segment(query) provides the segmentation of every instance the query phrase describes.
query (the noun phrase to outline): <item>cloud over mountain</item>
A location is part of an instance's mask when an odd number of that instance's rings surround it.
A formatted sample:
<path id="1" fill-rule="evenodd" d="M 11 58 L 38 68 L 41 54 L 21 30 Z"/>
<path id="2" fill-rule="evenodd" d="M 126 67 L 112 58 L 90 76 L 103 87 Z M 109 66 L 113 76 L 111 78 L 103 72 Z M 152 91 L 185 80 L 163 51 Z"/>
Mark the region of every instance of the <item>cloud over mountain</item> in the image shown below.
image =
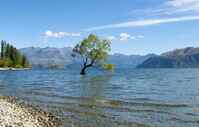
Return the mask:
<path id="1" fill-rule="evenodd" d="M 77 33 L 67 32 L 54 32 L 50 30 L 48 30 L 44 33 L 44 37 L 49 38 L 59 38 L 72 37 L 77 37 L 81 36 L 81 33 Z"/>

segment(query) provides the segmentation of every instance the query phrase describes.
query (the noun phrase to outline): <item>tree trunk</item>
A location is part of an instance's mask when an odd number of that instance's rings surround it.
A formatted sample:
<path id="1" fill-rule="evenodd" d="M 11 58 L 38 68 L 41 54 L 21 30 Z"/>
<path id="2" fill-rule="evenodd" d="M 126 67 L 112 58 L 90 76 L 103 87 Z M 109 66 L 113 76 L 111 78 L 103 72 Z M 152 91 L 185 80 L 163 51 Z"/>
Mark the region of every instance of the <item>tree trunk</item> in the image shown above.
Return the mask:
<path id="1" fill-rule="evenodd" d="M 84 66 L 81 71 L 80 74 L 81 75 L 85 75 L 87 73 L 85 72 L 87 67 L 85 66 Z"/>
<path id="2" fill-rule="evenodd" d="M 87 65 L 85 62 L 84 65 L 80 73 L 80 75 L 85 75 L 86 73 L 86 69 L 93 66 L 94 62 L 94 60 L 89 64 Z"/>

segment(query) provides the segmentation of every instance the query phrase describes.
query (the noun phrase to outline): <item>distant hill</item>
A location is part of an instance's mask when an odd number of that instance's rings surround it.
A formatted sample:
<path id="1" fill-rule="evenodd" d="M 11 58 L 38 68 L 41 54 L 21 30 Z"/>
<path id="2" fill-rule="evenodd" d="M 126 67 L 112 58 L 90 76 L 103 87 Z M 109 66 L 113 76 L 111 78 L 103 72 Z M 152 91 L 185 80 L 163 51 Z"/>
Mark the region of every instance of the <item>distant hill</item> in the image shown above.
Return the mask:
<path id="1" fill-rule="evenodd" d="M 140 64 L 147 59 L 151 57 L 157 56 L 154 54 L 143 55 L 127 55 L 116 53 L 117 54 L 110 55 L 107 60 L 108 63 L 113 63 L 116 67 L 125 68 L 134 68 L 138 65 Z"/>
<path id="2" fill-rule="evenodd" d="M 29 47 L 27 48 L 20 49 L 20 50 L 23 54 L 29 58 L 29 60 L 33 67 L 49 68 L 63 68 L 67 66 L 77 66 L 79 61 L 80 60 L 73 60 L 75 59 L 71 57 L 72 52 L 72 48 L 71 47 L 59 48 L 46 47 L 46 48 Z M 107 63 L 113 63 L 116 67 L 117 68 L 122 68 L 129 67 L 133 68 L 140 64 L 147 59 L 156 55 L 152 54 L 150 54 L 145 56 L 137 55 L 130 55 L 118 54 L 108 55 Z"/>
<path id="3" fill-rule="evenodd" d="M 188 48 L 178 49 L 161 54 L 160 56 L 152 57 L 146 60 L 141 64 L 136 67 L 141 68 L 198 68 L 199 66 L 199 48 L 190 47 L 186 47 Z"/>
<path id="4" fill-rule="evenodd" d="M 68 47 L 64 48 L 53 48 L 49 47 L 43 48 L 27 47 L 29 48 L 24 48 L 20 49 L 21 52 L 27 57 L 28 57 L 30 62 L 33 67 L 43 67 L 48 68 L 48 67 L 52 68 L 54 67 L 58 68 L 62 68 L 67 64 L 71 64 L 72 62 L 73 61 L 71 56 L 72 48 Z"/>

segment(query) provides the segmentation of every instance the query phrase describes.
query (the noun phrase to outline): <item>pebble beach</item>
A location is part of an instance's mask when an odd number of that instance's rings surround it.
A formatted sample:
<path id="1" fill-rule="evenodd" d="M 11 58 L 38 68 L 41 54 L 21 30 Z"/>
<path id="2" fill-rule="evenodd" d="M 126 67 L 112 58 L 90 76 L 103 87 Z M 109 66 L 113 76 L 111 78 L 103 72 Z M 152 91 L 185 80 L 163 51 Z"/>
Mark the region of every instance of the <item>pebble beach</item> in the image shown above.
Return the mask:
<path id="1" fill-rule="evenodd" d="M 54 116 L 50 113 L 45 112 L 35 108 L 29 105 L 25 104 L 21 102 L 19 103 L 16 98 L 12 97 L 0 97 L 0 127 L 61 127 L 61 122 Z"/>

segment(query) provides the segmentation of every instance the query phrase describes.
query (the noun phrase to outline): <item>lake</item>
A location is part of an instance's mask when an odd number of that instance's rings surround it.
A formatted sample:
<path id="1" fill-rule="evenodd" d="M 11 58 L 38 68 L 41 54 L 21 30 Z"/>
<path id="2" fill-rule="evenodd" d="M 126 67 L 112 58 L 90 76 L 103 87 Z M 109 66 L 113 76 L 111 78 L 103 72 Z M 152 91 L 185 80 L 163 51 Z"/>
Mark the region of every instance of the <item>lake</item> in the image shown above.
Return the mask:
<path id="1" fill-rule="evenodd" d="M 115 127 L 119 126 L 123 127 L 128 126 L 130 127 L 137 124 L 137 126 L 143 126 L 141 124 L 148 126 L 167 127 L 199 127 L 199 69 L 118 69 L 113 73 L 95 73 L 95 71 L 90 72 L 88 76 L 80 76 L 77 69 L 69 69 L 64 70 L 36 70 L 14 71 L 0 71 L 0 94 L 6 96 L 15 96 L 43 109 L 54 113 L 58 117 L 63 120 L 65 126 L 68 127 L 93 127 Z"/>

